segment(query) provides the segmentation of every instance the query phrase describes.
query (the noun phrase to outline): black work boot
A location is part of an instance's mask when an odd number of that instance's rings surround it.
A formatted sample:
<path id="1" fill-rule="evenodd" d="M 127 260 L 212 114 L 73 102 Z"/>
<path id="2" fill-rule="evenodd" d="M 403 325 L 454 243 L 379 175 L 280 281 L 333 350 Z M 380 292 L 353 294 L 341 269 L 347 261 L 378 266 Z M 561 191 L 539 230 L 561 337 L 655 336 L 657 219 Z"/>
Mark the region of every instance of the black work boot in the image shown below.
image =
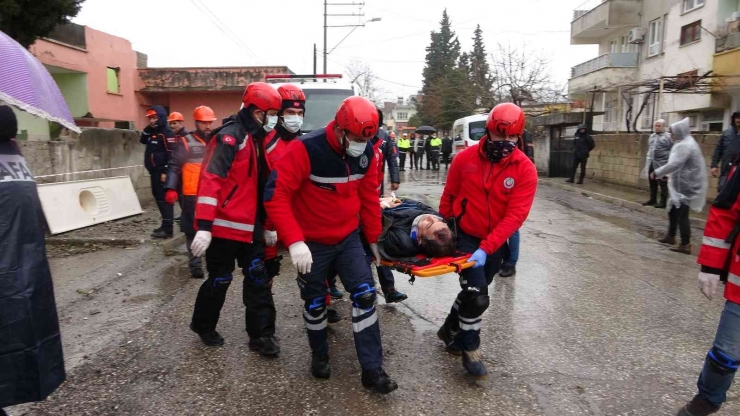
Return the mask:
<path id="1" fill-rule="evenodd" d="M 387 394 L 397 389 L 398 387 L 397 383 L 388 376 L 382 368 L 380 368 L 373 370 L 362 370 L 362 375 L 361 380 L 363 386 L 381 394 Z"/>
<path id="2" fill-rule="evenodd" d="M 698 394 L 683 407 L 679 411 L 676 416 L 707 416 L 716 412 L 719 411 L 720 407 L 708 401 Z"/>
<path id="3" fill-rule="evenodd" d="M 159 229 L 154 231 L 151 235 L 152 238 L 159 239 L 169 239 L 173 237 L 173 230 L 171 229 L 161 228 Z"/>
<path id="4" fill-rule="evenodd" d="M 674 245 L 676 244 L 676 240 L 675 236 L 665 235 L 663 238 L 658 240 L 659 243 L 670 245 Z"/>
<path id="5" fill-rule="evenodd" d="M 400 302 L 405 300 L 409 297 L 405 294 L 396 290 L 394 286 L 390 286 L 390 287 L 383 289 L 383 292 L 385 297 L 386 303 L 391 303 Z"/>
<path id="6" fill-rule="evenodd" d="M 652 206 L 656 204 L 657 202 L 657 200 L 651 198 L 651 199 L 646 202 L 642 203 L 642 206 Z"/>
<path id="7" fill-rule="evenodd" d="M 329 324 L 333 324 L 341 321 L 341 315 L 334 309 L 327 308 L 327 321 Z"/>
<path id="8" fill-rule="evenodd" d="M 208 346 L 220 346 L 224 344 L 224 339 L 218 332 L 214 330 L 207 332 L 200 333 L 202 332 L 197 331 L 193 323 L 190 324 L 190 329 L 197 334 L 198 334 L 204 344 Z"/>
<path id="9" fill-rule="evenodd" d="M 481 359 L 480 354 L 478 350 L 473 351 L 462 351 L 462 364 L 466 371 L 476 380 L 486 380 L 488 376 L 487 370 Z"/>
<path id="10" fill-rule="evenodd" d="M 659 208 L 663 209 L 667 207 L 667 202 L 666 198 L 661 198 L 660 202 L 655 205 L 655 208 Z"/>
<path id="11" fill-rule="evenodd" d="M 192 278 L 196 278 L 199 279 L 204 278 L 204 273 L 202 269 L 203 268 L 193 268 L 190 270 L 191 276 Z"/>
<path id="12" fill-rule="evenodd" d="M 500 276 L 505 278 L 508 277 L 512 277 L 516 275 L 516 266 L 514 265 L 513 265 L 506 264 L 502 265 L 501 270 L 499 274 Z"/>
<path id="13" fill-rule="evenodd" d="M 446 325 L 442 325 L 437 332 L 437 335 L 440 340 L 442 340 L 445 345 L 445 349 L 448 353 L 457 356 L 463 355 L 461 349 L 454 344 L 455 333 L 447 328 Z"/>
<path id="14" fill-rule="evenodd" d="M 248 346 L 250 350 L 258 351 L 260 355 L 265 357 L 274 358 L 278 356 L 280 352 L 280 348 L 279 344 L 277 340 L 274 336 L 270 335 L 271 336 L 265 336 L 258 339 L 250 339 Z"/>
<path id="15" fill-rule="evenodd" d="M 311 371 L 312 375 L 316 378 L 321 378 L 326 379 L 330 378 L 330 369 L 329 358 L 328 354 L 313 353 L 312 356 Z"/>

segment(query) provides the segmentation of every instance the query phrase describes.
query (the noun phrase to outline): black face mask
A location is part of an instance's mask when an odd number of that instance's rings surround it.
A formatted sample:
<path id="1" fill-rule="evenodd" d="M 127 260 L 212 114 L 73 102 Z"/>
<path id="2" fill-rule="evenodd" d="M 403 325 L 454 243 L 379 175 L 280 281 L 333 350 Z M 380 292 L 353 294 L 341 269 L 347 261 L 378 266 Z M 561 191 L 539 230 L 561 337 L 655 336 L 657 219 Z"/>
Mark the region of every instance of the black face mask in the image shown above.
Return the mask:
<path id="1" fill-rule="evenodd" d="M 516 143 L 508 140 L 499 141 L 495 141 L 488 139 L 485 143 L 484 152 L 487 158 L 493 163 L 498 163 L 504 158 L 509 157 L 516 147 Z"/>

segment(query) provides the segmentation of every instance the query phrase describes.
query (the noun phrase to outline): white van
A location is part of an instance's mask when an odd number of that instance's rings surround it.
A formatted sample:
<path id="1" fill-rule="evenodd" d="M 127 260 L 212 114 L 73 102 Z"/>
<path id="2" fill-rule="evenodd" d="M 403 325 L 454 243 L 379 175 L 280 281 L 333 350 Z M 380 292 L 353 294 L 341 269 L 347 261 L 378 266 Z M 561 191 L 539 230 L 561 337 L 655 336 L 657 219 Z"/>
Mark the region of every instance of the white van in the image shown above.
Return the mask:
<path id="1" fill-rule="evenodd" d="M 342 101 L 348 97 L 356 95 L 354 86 L 350 83 L 342 80 L 342 75 L 323 74 L 309 75 L 296 75 L 290 74 L 280 75 L 274 74 L 265 76 L 267 82 L 277 88 L 281 85 L 288 84 L 293 84 L 301 88 L 306 96 L 306 112 L 303 125 L 301 129 L 304 134 L 324 127 L 335 118 L 336 113 Z"/>
<path id="2" fill-rule="evenodd" d="M 455 121 L 452 128 L 452 136 L 455 140 L 455 149 L 453 149 L 453 154 L 455 154 L 462 150 L 475 144 L 476 144 L 485 133 L 486 129 L 486 122 L 488 118 L 488 114 L 482 114 L 478 115 L 468 116 Z"/>

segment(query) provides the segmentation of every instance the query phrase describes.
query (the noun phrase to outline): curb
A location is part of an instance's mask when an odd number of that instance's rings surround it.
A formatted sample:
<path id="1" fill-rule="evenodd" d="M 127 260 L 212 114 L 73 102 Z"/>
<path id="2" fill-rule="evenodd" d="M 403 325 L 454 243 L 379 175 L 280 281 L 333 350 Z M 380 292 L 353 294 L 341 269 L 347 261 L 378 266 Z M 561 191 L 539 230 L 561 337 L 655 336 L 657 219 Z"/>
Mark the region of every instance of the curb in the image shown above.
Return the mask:
<path id="1" fill-rule="evenodd" d="M 52 238 L 54 237 L 45 239 L 46 245 L 54 246 L 59 245 L 84 246 L 91 244 L 97 244 L 121 247 L 142 245 L 147 240 L 131 239 L 101 238 Z"/>
<path id="2" fill-rule="evenodd" d="M 666 211 L 662 209 L 658 210 L 652 207 L 645 207 L 638 203 L 590 191 L 565 184 L 561 184 L 547 179 L 539 179 L 539 184 L 548 186 L 568 191 L 573 193 L 577 193 L 597 200 L 626 208 L 665 219 Z M 706 220 L 690 217 L 690 223 L 692 227 L 702 229 L 706 227 Z"/>
<path id="3" fill-rule="evenodd" d="M 182 245 L 186 243 L 186 237 L 183 233 L 179 233 L 178 235 L 162 243 L 158 243 L 163 249 L 165 256 L 168 256 L 176 254 L 177 249 Z"/>

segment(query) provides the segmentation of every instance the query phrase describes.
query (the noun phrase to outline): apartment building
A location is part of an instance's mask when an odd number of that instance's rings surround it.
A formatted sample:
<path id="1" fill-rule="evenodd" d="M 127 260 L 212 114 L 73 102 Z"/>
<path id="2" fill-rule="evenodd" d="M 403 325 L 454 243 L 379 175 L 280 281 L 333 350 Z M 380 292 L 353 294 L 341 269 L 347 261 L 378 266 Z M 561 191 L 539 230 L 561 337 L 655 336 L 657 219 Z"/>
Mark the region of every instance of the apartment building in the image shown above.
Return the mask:
<path id="1" fill-rule="evenodd" d="M 729 125 L 730 113 L 740 108 L 740 83 L 734 78 L 740 71 L 740 0 L 593 0 L 576 10 L 571 25 L 571 44 L 599 44 L 599 56 L 574 67 L 569 82 L 570 99 L 587 102 L 587 107 L 593 106 L 595 115 L 593 128 L 597 131 L 626 131 L 629 119 L 630 129 L 649 130 L 656 119 L 663 118 L 671 122 L 689 116 L 694 130 L 707 131 L 718 131 Z"/>

